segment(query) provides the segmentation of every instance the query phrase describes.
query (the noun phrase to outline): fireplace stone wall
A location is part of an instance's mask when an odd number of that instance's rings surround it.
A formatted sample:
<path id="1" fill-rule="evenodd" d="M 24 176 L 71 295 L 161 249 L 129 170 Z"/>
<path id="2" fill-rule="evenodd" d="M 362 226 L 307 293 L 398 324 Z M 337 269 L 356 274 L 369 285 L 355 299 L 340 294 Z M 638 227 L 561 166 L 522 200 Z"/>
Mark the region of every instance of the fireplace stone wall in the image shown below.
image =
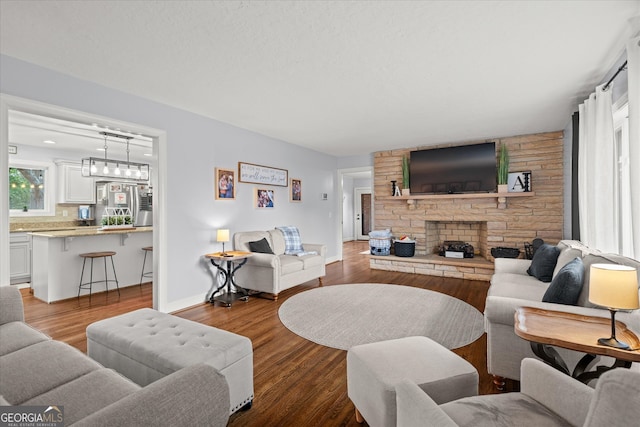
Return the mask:
<path id="1" fill-rule="evenodd" d="M 531 183 L 534 196 L 508 198 L 502 206 L 495 195 L 477 198 L 449 197 L 407 200 L 391 197 L 391 180 L 402 182 L 401 162 L 403 156 L 413 150 L 465 144 L 452 144 L 377 152 L 374 156 L 375 229 L 391 229 L 394 235 L 407 235 L 416 239 L 416 255 L 432 254 L 434 250 L 433 235 L 440 229 L 447 236 L 459 235 L 446 240 L 464 240 L 473 245 L 479 256 L 491 260 L 490 249 L 497 246 L 517 247 L 524 253 L 524 243 L 539 237 L 550 243 L 555 243 L 562 239 L 563 217 L 563 132 L 546 133 L 476 141 L 467 144 L 496 141 L 496 148 L 503 142 L 510 151 L 510 172 L 531 171 Z"/>

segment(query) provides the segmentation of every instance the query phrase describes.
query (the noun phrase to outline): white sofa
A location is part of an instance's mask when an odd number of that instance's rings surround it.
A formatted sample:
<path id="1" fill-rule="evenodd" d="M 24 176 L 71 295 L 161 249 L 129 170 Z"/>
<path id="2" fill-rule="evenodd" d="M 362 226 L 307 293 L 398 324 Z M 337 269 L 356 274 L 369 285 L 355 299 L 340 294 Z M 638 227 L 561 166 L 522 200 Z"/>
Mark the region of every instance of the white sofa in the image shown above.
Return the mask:
<path id="1" fill-rule="evenodd" d="M 319 279 L 319 285 L 322 286 L 322 278 L 325 274 L 326 252 L 326 246 L 322 244 L 303 243 L 304 252 L 315 252 L 315 254 L 306 254 L 301 256 L 285 254 L 285 241 L 283 233 L 278 229 L 264 231 L 235 232 L 233 239 L 235 251 L 251 251 L 249 243 L 258 241 L 265 238 L 274 254 L 262 253 L 254 253 L 241 268 L 236 271 L 235 280 L 238 285 L 243 288 L 263 293 L 275 300 L 280 292 L 305 282 L 315 279 Z"/>
<path id="2" fill-rule="evenodd" d="M 563 240 L 557 244 L 560 252 L 553 275 L 555 277 L 563 266 L 577 257 L 582 258 L 585 270 L 584 284 L 576 306 L 542 302 L 543 297 L 550 284 L 543 282 L 528 274 L 527 270 L 531 264 L 531 260 L 501 258 L 495 259 L 495 269 L 487 296 L 485 308 L 485 330 L 487 334 L 487 362 L 488 372 L 495 377 L 497 386 L 501 381 L 501 377 L 520 381 L 520 366 L 523 359 L 529 357 L 536 357 L 532 351 L 529 342 L 517 336 L 514 331 L 514 315 L 516 308 L 525 306 L 572 313 L 583 315 L 610 318 L 609 311 L 588 302 L 589 276 L 589 267 L 595 263 L 621 264 L 635 267 L 640 272 L 640 262 L 629 258 L 614 254 L 605 254 L 586 246 L 579 241 Z M 635 334 L 640 334 L 640 309 L 629 313 L 621 312 L 616 315 L 616 320 L 625 323 Z M 560 348 L 556 348 L 571 371 L 584 354 Z M 612 359 L 605 363 L 610 366 Z M 597 358 L 593 363 L 600 362 Z"/>

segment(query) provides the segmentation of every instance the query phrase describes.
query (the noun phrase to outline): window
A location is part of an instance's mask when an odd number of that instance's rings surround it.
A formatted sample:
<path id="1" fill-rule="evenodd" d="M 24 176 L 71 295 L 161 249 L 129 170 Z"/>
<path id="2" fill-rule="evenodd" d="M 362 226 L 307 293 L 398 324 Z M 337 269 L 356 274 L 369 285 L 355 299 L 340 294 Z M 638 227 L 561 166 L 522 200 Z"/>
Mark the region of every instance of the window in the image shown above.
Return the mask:
<path id="1" fill-rule="evenodd" d="M 54 202 L 55 186 L 55 181 L 53 171 L 53 165 L 48 163 L 30 162 L 12 162 L 9 167 L 9 202 L 10 216 L 14 217 L 21 216 L 51 216 L 55 215 L 55 206 Z"/>
<path id="2" fill-rule="evenodd" d="M 626 256 L 633 257 L 632 229 L 631 212 L 631 189 L 629 155 L 629 107 L 628 102 L 624 101 L 620 106 L 614 105 L 613 109 L 614 125 L 614 133 L 615 153 L 617 161 L 617 173 L 614 191 L 616 198 L 616 206 L 614 206 L 614 214 L 618 219 L 618 229 L 619 253 Z"/>

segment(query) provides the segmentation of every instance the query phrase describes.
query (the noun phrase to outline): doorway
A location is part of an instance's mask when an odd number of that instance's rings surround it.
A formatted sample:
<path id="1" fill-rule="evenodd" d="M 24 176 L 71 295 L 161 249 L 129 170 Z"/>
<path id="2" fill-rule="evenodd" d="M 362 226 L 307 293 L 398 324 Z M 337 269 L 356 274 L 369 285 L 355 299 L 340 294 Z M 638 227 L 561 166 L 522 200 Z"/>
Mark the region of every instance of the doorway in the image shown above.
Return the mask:
<path id="1" fill-rule="evenodd" d="M 161 130 L 144 126 L 112 119 L 13 96 L 2 94 L 0 98 L 0 126 L 3 130 L 0 134 L 0 169 L 7 171 L 9 166 L 8 150 L 9 140 L 9 120 L 10 112 L 19 112 L 72 123 L 88 125 L 95 123 L 115 129 L 125 129 L 129 132 L 147 136 L 152 139 L 152 180 L 154 184 L 154 192 L 160 197 L 153 197 L 154 205 L 154 219 L 153 244 L 161 249 L 154 252 L 153 307 L 161 311 L 165 310 L 166 304 L 166 262 L 162 262 L 167 256 L 162 243 L 166 240 L 165 205 L 163 194 L 166 183 L 164 171 L 166 167 L 166 133 Z M 0 256 L 0 285 L 9 283 L 9 204 L 8 199 L 0 201 L 0 235 L 2 242 L 2 256 Z M 0 178 L 0 186 L 8 189 L 8 174 L 3 174 Z"/>
<path id="2" fill-rule="evenodd" d="M 369 240 L 369 232 L 371 231 L 372 221 L 371 212 L 372 214 L 372 205 L 371 188 L 356 188 L 354 191 L 354 227 L 356 240 Z"/>

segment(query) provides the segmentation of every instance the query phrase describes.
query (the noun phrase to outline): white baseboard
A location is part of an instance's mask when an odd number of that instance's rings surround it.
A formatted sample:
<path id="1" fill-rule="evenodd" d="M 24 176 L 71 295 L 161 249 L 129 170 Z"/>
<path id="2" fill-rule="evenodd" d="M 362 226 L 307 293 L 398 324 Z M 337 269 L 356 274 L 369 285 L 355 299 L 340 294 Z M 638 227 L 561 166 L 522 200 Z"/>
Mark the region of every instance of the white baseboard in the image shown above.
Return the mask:
<path id="1" fill-rule="evenodd" d="M 171 313 L 191 307 L 197 305 L 199 305 L 206 301 L 206 295 L 198 294 L 193 296 L 176 301 L 171 302 L 167 303 L 166 308 L 166 313 Z"/>

